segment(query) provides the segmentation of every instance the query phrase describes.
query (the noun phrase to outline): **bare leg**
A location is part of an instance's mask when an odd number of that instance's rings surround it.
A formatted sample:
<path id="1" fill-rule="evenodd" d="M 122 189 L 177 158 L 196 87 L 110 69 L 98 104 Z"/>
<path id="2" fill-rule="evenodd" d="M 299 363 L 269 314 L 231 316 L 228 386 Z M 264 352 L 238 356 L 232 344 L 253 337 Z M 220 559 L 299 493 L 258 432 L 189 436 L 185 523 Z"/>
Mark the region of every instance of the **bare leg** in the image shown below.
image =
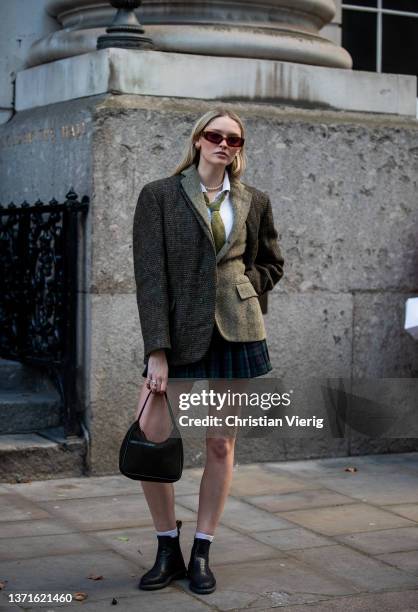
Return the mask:
<path id="1" fill-rule="evenodd" d="M 199 507 L 197 525 L 197 531 L 213 535 L 221 516 L 229 492 L 232 476 L 235 438 L 207 438 L 207 455 L 205 468 L 200 485 L 199 500 Z"/>
<path id="2" fill-rule="evenodd" d="M 235 432 L 230 432 L 226 435 L 216 436 L 212 430 L 207 430 L 206 444 L 207 452 L 205 469 L 201 480 L 199 498 L 199 505 L 197 525 L 197 530 L 208 534 L 213 535 L 220 519 L 229 492 L 232 479 L 234 459 L 235 439 Z M 247 386 L 246 379 L 230 381 L 210 381 L 210 388 L 217 392 L 225 392 L 228 388 L 233 392 L 245 392 Z M 229 414 L 239 414 L 239 406 L 229 410 Z M 220 414 L 211 408 L 210 414 Z"/>
<path id="3" fill-rule="evenodd" d="M 162 483 L 141 481 L 142 486 L 156 531 L 163 531 L 176 529 L 176 523 L 174 505 L 174 487 L 172 483 Z M 141 427 L 148 439 L 157 442 L 167 439 L 172 429 L 172 424 L 166 403 L 166 396 L 151 393 L 146 404 L 140 420 Z M 167 386 L 167 393 L 175 416 L 176 413 L 178 393 L 188 393 L 195 381 L 178 381 L 170 380 Z M 149 393 L 144 381 L 140 393 L 136 417 L 137 419 L 140 411 Z"/>

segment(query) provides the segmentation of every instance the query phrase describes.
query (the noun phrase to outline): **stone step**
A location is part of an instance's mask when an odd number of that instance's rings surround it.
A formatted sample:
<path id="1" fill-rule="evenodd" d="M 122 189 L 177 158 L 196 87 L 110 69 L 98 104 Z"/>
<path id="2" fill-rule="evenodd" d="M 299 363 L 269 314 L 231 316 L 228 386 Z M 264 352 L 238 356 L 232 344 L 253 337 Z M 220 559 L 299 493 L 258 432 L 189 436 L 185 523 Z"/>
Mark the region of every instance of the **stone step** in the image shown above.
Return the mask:
<path id="1" fill-rule="evenodd" d="M 62 409 L 61 408 L 61 398 L 57 390 L 23 391 L 5 390 L 0 392 L 0 435 L 4 434 L 32 432 L 43 429 L 60 425 Z"/>
<path id="2" fill-rule="evenodd" d="M 34 366 L 21 363 L 17 361 L 4 359 L 0 359 L 0 390 L 32 390 L 34 391 L 46 389 L 53 389 L 54 385 L 50 380 L 44 368 Z"/>
<path id="3" fill-rule="evenodd" d="M 59 428 L 48 428 L 31 433 L 0 435 L 0 482 L 13 483 L 47 479 L 72 477 L 85 475 L 86 469 L 87 444 L 85 438 L 75 436 L 65 437 L 63 429 Z"/>

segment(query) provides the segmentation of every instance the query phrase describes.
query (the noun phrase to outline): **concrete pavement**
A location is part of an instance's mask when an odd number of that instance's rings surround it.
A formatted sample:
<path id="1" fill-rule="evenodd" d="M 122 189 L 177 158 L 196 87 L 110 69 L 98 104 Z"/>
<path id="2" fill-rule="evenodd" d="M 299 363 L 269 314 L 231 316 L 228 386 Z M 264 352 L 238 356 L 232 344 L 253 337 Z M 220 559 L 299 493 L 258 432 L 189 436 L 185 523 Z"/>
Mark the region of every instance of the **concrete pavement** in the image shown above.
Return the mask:
<path id="1" fill-rule="evenodd" d="M 0 611 L 43 609 L 101 611 L 111 607 L 122 612 L 141 611 L 267 610 L 276 607 L 294 612 L 405 611 L 418 609 L 418 453 L 407 453 L 241 465 L 235 467 L 232 489 L 211 548 L 211 565 L 219 586 L 213 594 L 199 596 L 189 591 L 187 580 L 178 581 L 161 591 L 145 592 L 136 589 L 140 575 L 154 563 L 156 539 L 140 484 L 120 476 L 73 478 L 0 485 L 0 584 Z M 201 468 L 185 469 L 182 479 L 175 485 L 178 518 L 183 521 L 181 542 L 186 565 L 194 535 Z M 85 600 L 68 603 L 10 603 L 10 596 L 17 593 L 72 594 L 85 593 Z"/>

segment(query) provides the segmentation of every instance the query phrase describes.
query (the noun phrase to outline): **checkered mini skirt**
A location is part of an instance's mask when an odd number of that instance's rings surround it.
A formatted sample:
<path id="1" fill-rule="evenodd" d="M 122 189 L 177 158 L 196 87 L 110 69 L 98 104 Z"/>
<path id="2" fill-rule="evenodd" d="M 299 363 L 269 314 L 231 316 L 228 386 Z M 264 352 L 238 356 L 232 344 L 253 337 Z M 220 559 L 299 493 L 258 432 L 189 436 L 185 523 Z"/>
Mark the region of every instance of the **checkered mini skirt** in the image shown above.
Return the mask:
<path id="1" fill-rule="evenodd" d="M 207 352 L 198 362 L 182 365 L 169 365 L 168 378 L 194 378 L 199 379 L 222 378 L 230 379 L 239 378 L 251 378 L 263 375 L 272 370 L 266 340 L 246 342 L 231 342 L 224 339 L 219 332 L 217 326 L 214 325 L 211 341 Z M 141 376 L 147 378 L 147 364 Z"/>

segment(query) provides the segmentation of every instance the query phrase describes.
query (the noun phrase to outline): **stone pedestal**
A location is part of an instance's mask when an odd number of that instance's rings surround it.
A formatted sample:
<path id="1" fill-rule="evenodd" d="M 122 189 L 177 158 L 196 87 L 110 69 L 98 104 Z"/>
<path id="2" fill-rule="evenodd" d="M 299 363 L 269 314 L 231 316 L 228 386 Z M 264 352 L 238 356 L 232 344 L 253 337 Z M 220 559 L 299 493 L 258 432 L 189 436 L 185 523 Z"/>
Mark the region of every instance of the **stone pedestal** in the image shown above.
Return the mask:
<path id="1" fill-rule="evenodd" d="M 337 112 L 326 109 L 303 109 L 245 102 L 226 104 L 241 115 L 246 123 L 249 165 L 243 180 L 269 193 L 285 259 L 285 276 L 269 297 L 269 311 L 265 318 L 274 377 L 304 381 L 310 378 L 391 377 L 418 377 L 418 353 L 416 343 L 402 331 L 404 302 L 418 287 L 415 229 L 418 223 L 416 188 L 418 133 L 416 119 L 378 114 Z M 85 404 L 80 407 L 90 433 L 92 474 L 117 472 L 118 449 L 122 436 L 135 413 L 143 365 L 143 350 L 136 301 L 132 259 L 132 219 L 139 191 L 145 183 L 172 173 L 195 119 L 213 106 L 208 101 L 147 96 L 105 94 L 19 112 L 8 124 L 0 127 L 0 202 L 62 198 L 71 184 L 79 194 L 91 196 L 80 288 L 85 304 L 85 313 L 78 324 L 85 340 L 82 368 Z M 389 441 L 348 437 L 342 439 L 311 436 L 303 440 L 286 440 L 286 444 L 264 443 L 262 438 L 248 446 L 238 441 L 238 461 L 276 461 L 288 456 L 298 458 L 386 451 Z M 186 465 L 202 464 L 205 449 L 189 442 L 186 446 Z M 390 439 L 390 451 L 416 449 L 416 440 Z M 319 406 L 311 404 L 303 409 L 309 416 Z"/>
<path id="2" fill-rule="evenodd" d="M 68 100 L 107 93 L 148 95 L 175 98 L 195 98 L 220 101 L 260 101 L 276 104 L 289 103 L 304 107 L 329 108 L 352 111 L 387 113 L 416 116 L 416 77 L 407 75 L 395 75 L 331 68 L 279 61 L 233 57 L 212 57 L 182 53 L 131 50 L 111 48 L 75 56 L 27 69 L 17 75 L 15 104 L 18 111 Z"/>

